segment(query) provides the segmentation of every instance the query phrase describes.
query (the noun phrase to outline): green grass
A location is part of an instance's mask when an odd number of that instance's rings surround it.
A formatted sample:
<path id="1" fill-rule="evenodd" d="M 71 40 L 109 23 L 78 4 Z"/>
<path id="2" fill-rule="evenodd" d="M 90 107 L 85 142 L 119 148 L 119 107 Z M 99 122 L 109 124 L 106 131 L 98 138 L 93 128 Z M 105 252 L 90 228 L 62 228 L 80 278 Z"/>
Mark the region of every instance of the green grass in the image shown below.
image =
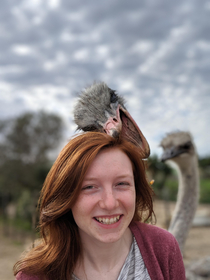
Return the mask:
<path id="1" fill-rule="evenodd" d="M 6 225 L 14 227 L 14 228 L 30 232 L 32 231 L 31 224 L 30 222 L 20 218 L 12 219 L 8 219 L 3 221 L 2 216 L 0 216 L 0 224 L 2 225 L 6 223 Z"/>
<path id="2" fill-rule="evenodd" d="M 210 203 L 210 179 L 201 179 L 200 184 L 200 202 L 203 203 Z"/>
<path id="3" fill-rule="evenodd" d="M 19 218 L 15 218 L 17 219 L 12 220 L 12 225 L 17 228 L 20 229 L 27 231 L 32 231 L 31 224 L 29 221 Z"/>
<path id="4" fill-rule="evenodd" d="M 176 201 L 177 197 L 178 187 L 178 181 L 174 179 L 170 179 L 170 178 L 166 180 L 165 185 L 166 186 L 161 193 L 158 192 L 158 188 L 157 190 L 154 183 L 154 190 L 159 199 L 167 199 L 171 201 Z M 200 203 L 210 203 L 210 179 L 201 179 L 200 182 Z"/>

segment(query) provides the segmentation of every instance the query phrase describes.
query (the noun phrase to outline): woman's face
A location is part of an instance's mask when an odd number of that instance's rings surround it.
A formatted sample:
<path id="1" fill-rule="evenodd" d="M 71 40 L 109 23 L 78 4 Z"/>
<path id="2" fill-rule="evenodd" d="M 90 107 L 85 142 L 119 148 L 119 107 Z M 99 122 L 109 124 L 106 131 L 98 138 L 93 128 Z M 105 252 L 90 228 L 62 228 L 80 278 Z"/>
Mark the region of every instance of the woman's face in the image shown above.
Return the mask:
<path id="1" fill-rule="evenodd" d="M 81 238 L 83 242 L 99 241 L 105 243 L 113 242 L 117 241 L 124 236 L 133 217 L 135 210 L 135 203 L 136 197 L 133 171 L 131 162 L 127 155 L 117 148 L 109 148 L 100 152 L 96 157 L 88 169 L 82 185 L 81 192 L 72 210 L 75 221 L 78 226 Z"/>

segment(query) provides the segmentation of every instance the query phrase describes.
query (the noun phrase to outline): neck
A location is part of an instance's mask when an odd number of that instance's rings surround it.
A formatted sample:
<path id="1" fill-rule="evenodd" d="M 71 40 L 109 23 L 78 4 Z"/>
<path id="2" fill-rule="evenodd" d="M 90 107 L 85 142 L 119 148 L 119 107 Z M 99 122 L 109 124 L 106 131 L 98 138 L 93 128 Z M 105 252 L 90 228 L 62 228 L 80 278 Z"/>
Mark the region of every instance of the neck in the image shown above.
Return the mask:
<path id="1" fill-rule="evenodd" d="M 90 276 L 96 274 L 105 276 L 106 275 L 108 276 L 113 271 L 117 276 L 121 269 L 130 250 L 131 245 L 133 240 L 132 234 L 129 228 L 128 228 L 125 233 L 123 237 L 119 240 L 113 243 L 103 243 L 95 241 L 96 242 L 86 242 L 82 240 L 83 249 L 81 257 L 76 267 L 74 272 L 76 276 L 80 279 L 93 279 L 96 277 Z"/>
<path id="2" fill-rule="evenodd" d="M 199 196 L 199 179 L 197 159 L 196 155 L 192 157 L 188 163 L 183 165 L 178 165 L 179 184 L 177 201 L 173 216 L 169 227 L 169 231 L 174 235 L 178 242 L 183 255 L 184 246 L 186 239 L 194 217 L 197 208 Z"/>

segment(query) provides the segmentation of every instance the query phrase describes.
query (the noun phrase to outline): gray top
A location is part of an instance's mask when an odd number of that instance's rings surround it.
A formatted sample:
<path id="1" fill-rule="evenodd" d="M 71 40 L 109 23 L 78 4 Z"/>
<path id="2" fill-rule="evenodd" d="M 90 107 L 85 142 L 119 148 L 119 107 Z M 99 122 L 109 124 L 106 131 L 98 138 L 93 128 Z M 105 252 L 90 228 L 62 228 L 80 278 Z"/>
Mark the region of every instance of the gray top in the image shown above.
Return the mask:
<path id="1" fill-rule="evenodd" d="M 133 242 L 130 249 L 129 253 L 122 268 L 118 277 L 117 280 L 143 280 L 151 280 L 146 267 L 137 243 L 135 238 L 133 236 Z M 80 280 L 74 275 L 72 275 L 72 279 L 75 280 Z"/>

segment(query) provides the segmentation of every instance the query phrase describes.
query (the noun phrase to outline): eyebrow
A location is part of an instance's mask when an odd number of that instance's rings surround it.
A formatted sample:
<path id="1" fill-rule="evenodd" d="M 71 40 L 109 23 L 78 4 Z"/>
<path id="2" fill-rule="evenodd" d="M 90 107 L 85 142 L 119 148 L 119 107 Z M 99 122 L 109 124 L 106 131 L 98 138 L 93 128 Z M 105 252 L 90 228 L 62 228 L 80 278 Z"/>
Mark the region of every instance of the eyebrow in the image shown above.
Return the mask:
<path id="1" fill-rule="evenodd" d="M 134 178 L 133 173 L 132 175 L 130 174 L 124 174 L 114 177 L 117 179 L 123 179 L 130 178 L 130 179 Z M 85 180 L 83 181 L 91 181 L 98 180 L 98 178 L 96 177 L 88 177 L 83 179 Z"/>

